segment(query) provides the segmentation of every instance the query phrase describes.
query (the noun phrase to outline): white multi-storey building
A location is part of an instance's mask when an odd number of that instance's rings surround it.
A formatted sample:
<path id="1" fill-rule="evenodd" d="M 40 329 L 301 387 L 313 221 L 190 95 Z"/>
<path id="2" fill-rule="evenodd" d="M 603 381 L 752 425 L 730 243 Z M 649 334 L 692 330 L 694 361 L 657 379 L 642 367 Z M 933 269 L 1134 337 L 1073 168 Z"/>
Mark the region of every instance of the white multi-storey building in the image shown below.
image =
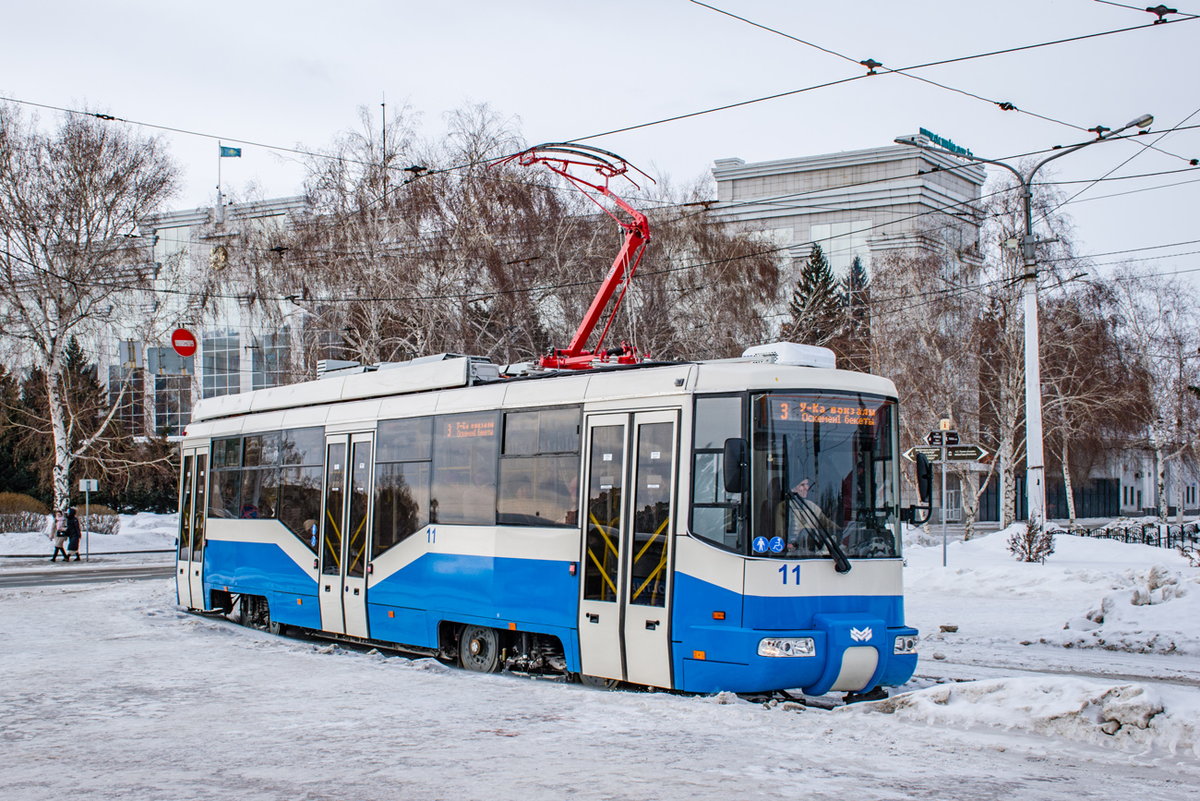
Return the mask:
<path id="1" fill-rule="evenodd" d="M 967 264 L 979 264 L 979 203 L 986 174 L 982 164 L 966 165 L 950 156 L 901 145 L 748 164 L 740 158 L 717 159 L 713 171 L 719 199 L 713 210 L 727 219 L 767 233 L 799 266 L 810 253 L 813 242 L 820 245 L 836 275 L 844 275 L 857 255 L 868 269 L 872 258 L 887 252 L 949 247 Z"/>
<path id="2" fill-rule="evenodd" d="M 292 217 L 306 207 L 304 197 L 292 197 L 157 214 L 144 220 L 138 228 L 154 263 L 153 287 L 133 299 L 125 313 L 104 332 L 98 332 L 97 353 L 101 377 L 107 376 L 114 399 L 127 375 L 131 377 L 119 414 L 126 431 L 138 435 L 155 434 L 177 437 L 190 420 L 192 407 L 198 399 L 274 386 L 287 381 L 292 367 L 294 325 L 267 324 L 249 301 L 215 274 L 227 269 L 237 247 L 246 245 L 246 232 L 289 226 Z M 170 334 L 179 327 L 193 332 L 198 348 L 193 356 L 181 357 L 171 347 Z"/>

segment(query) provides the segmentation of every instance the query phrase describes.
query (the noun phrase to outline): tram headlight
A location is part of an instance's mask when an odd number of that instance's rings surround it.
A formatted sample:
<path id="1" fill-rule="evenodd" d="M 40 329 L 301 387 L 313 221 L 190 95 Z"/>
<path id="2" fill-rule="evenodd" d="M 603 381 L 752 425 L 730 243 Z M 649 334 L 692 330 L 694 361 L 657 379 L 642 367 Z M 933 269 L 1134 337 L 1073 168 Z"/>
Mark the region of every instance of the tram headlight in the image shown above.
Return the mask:
<path id="1" fill-rule="evenodd" d="M 758 645 L 757 655 L 767 657 L 809 657 L 815 655 L 815 640 L 810 637 L 801 637 L 797 638 L 763 638 Z"/>
<path id="2" fill-rule="evenodd" d="M 896 637 L 894 643 L 894 655 L 908 655 L 917 653 L 919 638 L 913 635 L 902 635 Z"/>

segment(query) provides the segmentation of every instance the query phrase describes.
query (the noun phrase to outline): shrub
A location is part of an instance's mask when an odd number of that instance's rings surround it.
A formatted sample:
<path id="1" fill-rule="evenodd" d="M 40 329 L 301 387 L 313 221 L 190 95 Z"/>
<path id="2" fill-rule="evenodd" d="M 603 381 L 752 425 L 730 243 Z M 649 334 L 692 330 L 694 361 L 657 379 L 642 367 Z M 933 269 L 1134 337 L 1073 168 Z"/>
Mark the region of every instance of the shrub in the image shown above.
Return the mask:
<path id="1" fill-rule="evenodd" d="M 45 504 L 30 496 L 24 494 L 4 492 L 0 494 L 0 515 L 27 513 L 45 515 L 49 511 Z"/>
<path id="2" fill-rule="evenodd" d="M 99 514 L 94 511 L 97 507 L 92 505 L 93 513 L 86 517 L 80 514 L 80 521 L 82 529 L 103 535 L 114 535 L 120 532 L 120 517 L 115 513 L 103 513 Z"/>
<path id="3" fill-rule="evenodd" d="M 1024 530 L 1019 529 L 1012 534 L 1008 541 L 1008 549 L 1018 561 L 1030 563 L 1039 562 L 1044 564 L 1045 558 L 1054 553 L 1054 533 L 1039 524 L 1034 518 L 1030 518 L 1027 522 Z"/>
<path id="4" fill-rule="evenodd" d="M 0 533 L 20 533 L 33 531 L 42 532 L 46 531 L 47 521 L 46 515 L 35 512 L 12 512 L 6 513 L 0 512 Z"/>

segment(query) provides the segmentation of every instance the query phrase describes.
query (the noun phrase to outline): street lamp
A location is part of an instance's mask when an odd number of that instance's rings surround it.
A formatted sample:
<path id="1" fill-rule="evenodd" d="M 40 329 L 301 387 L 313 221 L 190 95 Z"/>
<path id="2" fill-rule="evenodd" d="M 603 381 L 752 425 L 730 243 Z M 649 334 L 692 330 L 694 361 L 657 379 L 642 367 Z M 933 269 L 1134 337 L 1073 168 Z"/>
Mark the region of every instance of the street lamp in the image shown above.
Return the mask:
<path id="1" fill-rule="evenodd" d="M 1044 456 L 1040 375 L 1037 292 L 1036 238 L 1033 233 L 1031 184 L 1037 171 L 1049 162 L 1093 144 L 1110 139 L 1131 128 L 1146 129 L 1153 123 L 1153 116 L 1145 113 L 1115 131 L 1099 126 L 1090 130 L 1098 134 L 1095 139 L 1063 148 L 1034 165 L 1026 175 L 1007 163 L 954 152 L 917 141 L 915 137 L 894 139 L 896 143 L 976 162 L 996 165 L 1010 171 L 1020 183 L 1024 215 L 1025 231 L 1021 244 L 1024 273 L 1026 428 L 1027 493 L 1029 514 L 1039 526 L 1045 521 Z"/>

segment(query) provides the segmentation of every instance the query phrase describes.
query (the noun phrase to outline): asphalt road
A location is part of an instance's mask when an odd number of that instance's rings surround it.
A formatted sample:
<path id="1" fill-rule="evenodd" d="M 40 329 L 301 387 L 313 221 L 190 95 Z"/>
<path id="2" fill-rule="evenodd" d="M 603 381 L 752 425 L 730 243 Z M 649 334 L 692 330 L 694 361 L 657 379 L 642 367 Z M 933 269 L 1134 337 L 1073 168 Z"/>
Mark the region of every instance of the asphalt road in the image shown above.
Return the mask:
<path id="1" fill-rule="evenodd" d="M 92 583 L 104 583 L 132 579 L 158 579 L 171 577 L 175 570 L 174 564 L 111 566 L 92 566 L 82 562 L 72 562 L 68 564 L 48 564 L 44 569 L 22 570 L 18 572 L 8 572 L 0 573 L 0 589 Z"/>

